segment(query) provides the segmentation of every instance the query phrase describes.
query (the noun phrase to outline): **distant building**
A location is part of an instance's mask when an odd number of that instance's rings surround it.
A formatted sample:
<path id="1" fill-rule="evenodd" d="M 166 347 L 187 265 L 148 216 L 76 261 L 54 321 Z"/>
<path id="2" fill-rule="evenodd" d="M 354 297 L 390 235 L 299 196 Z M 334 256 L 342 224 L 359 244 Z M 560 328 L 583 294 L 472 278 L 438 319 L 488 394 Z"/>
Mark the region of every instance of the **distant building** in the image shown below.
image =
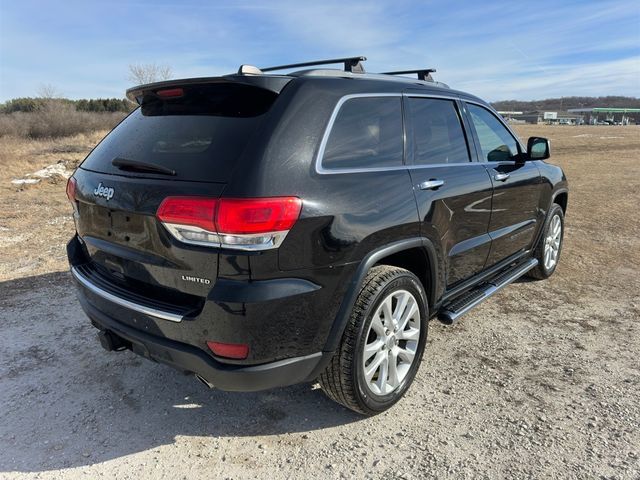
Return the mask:
<path id="1" fill-rule="evenodd" d="M 538 124 L 574 125 L 581 123 L 581 117 L 577 115 L 567 112 L 534 111 L 512 116 L 513 121 L 521 123 Z"/>
<path id="2" fill-rule="evenodd" d="M 525 123 L 521 120 L 519 120 L 519 116 L 523 114 L 523 112 L 519 111 L 498 111 L 499 114 L 509 123 Z"/>
<path id="3" fill-rule="evenodd" d="M 630 115 L 633 115 L 637 118 L 640 113 L 640 108 L 626 108 L 604 107 L 596 107 L 592 108 L 569 109 L 568 112 L 575 114 L 580 114 L 584 119 L 585 123 L 594 125 L 597 124 L 611 124 L 628 125 L 632 123 Z"/>

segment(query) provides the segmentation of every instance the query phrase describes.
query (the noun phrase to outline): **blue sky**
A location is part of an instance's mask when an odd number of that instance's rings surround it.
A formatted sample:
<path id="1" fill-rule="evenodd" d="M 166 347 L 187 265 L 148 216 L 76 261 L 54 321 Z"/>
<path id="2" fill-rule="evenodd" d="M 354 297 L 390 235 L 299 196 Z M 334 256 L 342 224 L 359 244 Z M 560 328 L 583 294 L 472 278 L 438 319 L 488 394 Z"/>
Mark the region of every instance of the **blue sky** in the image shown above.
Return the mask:
<path id="1" fill-rule="evenodd" d="M 35 96 L 41 84 L 49 84 L 69 98 L 122 97 L 128 85 L 128 64 L 153 63 L 171 65 L 175 77 L 207 76 L 234 72 L 241 62 L 260 66 L 349 55 L 367 55 L 366 68 L 370 71 L 424 67 L 437 67 L 437 78 L 458 89 L 466 90 L 492 101 L 503 99 L 529 99 L 576 95 L 619 95 L 640 96 L 640 1 L 522 1 L 497 2 L 469 1 L 313 1 L 296 0 L 219 2 L 213 1 L 58 1 L 0 0 L 0 101 L 19 96 Z"/>

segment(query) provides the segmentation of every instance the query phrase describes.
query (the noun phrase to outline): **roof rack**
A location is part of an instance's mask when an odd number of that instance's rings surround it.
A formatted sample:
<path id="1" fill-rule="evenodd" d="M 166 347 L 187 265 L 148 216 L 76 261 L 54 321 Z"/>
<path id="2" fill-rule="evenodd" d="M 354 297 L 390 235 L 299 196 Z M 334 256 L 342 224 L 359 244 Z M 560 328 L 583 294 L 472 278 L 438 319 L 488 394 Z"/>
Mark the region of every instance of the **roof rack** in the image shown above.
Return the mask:
<path id="1" fill-rule="evenodd" d="M 425 81 L 429 81 L 433 82 L 434 80 L 430 74 L 436 72 L 436 69 L 430 68 L 425 69 L 409 70 L 401 71 L 383 72 L 382 74 L 390 75 L 394 75 L 417 74 L 419 80 Z"/>
<path id="2" fill-rule="evenodd" d="M 274 66 L 259 69 L 263 72 L 310 66 L 325 65 L 343 63 L 345 72 L 360 73 L 364 73 L 365 71 L 361 62 L 366 60 L 366 57 L 362 56 L 356 56 L 354 57 L 348 57 L 333 59 L 313 61 L 293 64 Z"/>

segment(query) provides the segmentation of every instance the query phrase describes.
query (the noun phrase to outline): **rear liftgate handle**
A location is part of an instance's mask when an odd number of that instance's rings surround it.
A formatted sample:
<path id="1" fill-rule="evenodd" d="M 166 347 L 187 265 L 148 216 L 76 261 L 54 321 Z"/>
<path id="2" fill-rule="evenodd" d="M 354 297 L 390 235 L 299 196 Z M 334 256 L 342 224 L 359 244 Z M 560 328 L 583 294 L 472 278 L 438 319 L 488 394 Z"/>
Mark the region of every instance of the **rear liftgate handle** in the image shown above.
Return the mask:
<path id="1" fill-rule="evenodd" d="M 431 190 L 436 189 L 440 187 L 445 184 L 444 180 L 432 179 L 431 180 L 425 181 L 419 184 L 419 188 L 422 190 Z"/>

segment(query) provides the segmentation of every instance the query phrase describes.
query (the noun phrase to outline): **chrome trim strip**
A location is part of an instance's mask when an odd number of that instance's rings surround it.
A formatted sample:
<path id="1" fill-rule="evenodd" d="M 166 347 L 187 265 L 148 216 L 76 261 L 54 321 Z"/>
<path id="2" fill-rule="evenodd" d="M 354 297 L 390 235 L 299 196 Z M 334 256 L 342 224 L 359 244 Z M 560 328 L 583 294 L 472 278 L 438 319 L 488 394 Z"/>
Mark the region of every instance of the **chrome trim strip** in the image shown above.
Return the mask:
<path id="1" fill-rule="evenodd" d="M 289 232 L 289 230 L 279 231 L 256 234 L 228 234 L 222 233 L 218 234 L 221 240 L 220 248 L 225 249 L 249 251 L 261 251 L 279 248 L 282 243 Z M 249 243 L 230 243 L 229 240 L 234 239 L 234 238 Z M 251 243 L 252 240 L 261 240 L 267 240 L 262 243 Z"/>
<path id="2" fill-rule="evenodd" d="M 178 242 L 207 247 L 220 247 L 219 235 L 215 232 L 209 231 L 196 226 L 176 224 L 165 222 L 160 222 Z M 214 242 L 207 242 L 187 239 L 179 232 L 184 231 L 195 233 L 201 233 L 210 235 L 218 240 Z"/>
<path id="3" fill-rule="evenodd" d="M 521 148 L 522 152 L 526 153 L 527 151 L 526 146 L 523 145 L 518 136 L 510 127 L 504 120 L 501 115 L 497 113 L 498 112 L 489 105 L 476 101 L 463 98 L 460 98 L 461 101 L 468 103 L 474 104 L 483 108 L 489 111 L 509 132 L 514 138 Z M 484 161 L 483 163 L 493 164 L 495 162 L 488 162 Z"/>
<path id="4" fill-rule="evenodd" d="M 341 97 L 335 106 L 321 140 L 320 147 L 315 159 L 315 169 L 316 173 L 325 175 L 330 174 L 343 174 L 377 172 L 409 170 L 443 167 L 463 167 L 480 164 L 487 165 L 494 165 L 500 162 L 477 161 L 473 161 L 462 163 L 446 163 L 423 165 L 407 165 L 388 167 L 330 169 L 322 167 L 322 161 L 329 136 L 341 107 L 345 102 L 353 98 L 390 97 L 413 97 L 442 99 L 465 102 L 477 105 L 486 109 L 495 116 L 500 123 L 505 127 L 514 138 L 519 145 L 522 151 L 526 153 L 526 148 L 512 129 L 504 122 L 502 118 L 491 106 L 476 100 L 468 99 L 462 96 L 443 95 L 427 93 L 421 93 L 407 92 L 397 93 L 381 92 L 379 93 L 371 93 L 351 94 Z"/>
<path id="5" fill-rule="evenodd" d="M 212 248 L 218 248 L 234 250 L 251 251 L 261 251 L 278 248 L 282 243 L 290 230 L 282 231 L 268 232 L 257 234 L 230 234 L 213 232 L 194 226 L 161 222 L 161 223 L 178 242 Z M 180 231 L 185 231 L 197 233 L 205 233 L 215 238 L 215 241 L 209 242 L 188 239 L 181 235 Z M 252 243 L 251 240 L 264 240 L 260 243 Z M 233 239 L 239 240 L 239 243 L 232 243 Z"/>
<path id="6" fill-rule="evenodd" d="M 358 169 L 359 168 L 339 169 L 325 169 L 322 165 L 322 160 L 330 134 L 338 114 L 343 104 L 349 100 L 356 98 L 398 97 L 402 99 L 403 93 L 390 93 L 371 93 L 351 94 L 341 97 L 334 108 L 326 128 L 323 134 L 318 153 L 316 157 L 315 166 L 316 172 L 320 174 L 334 174 L 383 171 L 391 171 L 404 169 L 404 165 L 399 167 L 382 167 Z"/>
<path id="7" fill-rule="evenodd" d="M 391 97 L 414 97 L 442 99 L 456 101 L 466 99 L 449 95 L 429 94 L 424 94 L 408 92 L 400 93 L 382 93 L 373 93 L 351 94 L 341 97 L 335 106 L 326 128 L 323 134 L 319 150 L 315 159 L 315 171 L 319 174 L 343 174 L 394 171 L 414 170 L 427 168 L 448 167 L 464 167 L 490 162 L 478 162 L 472 161 L 461 163 L 446 163 L 423 165 L 406 165 L 386 167 L 358 168 L 346 168 L 342 169 L 336 168 L 324 168 L 322 165 L 322 160 L 330 134 L 340 109 L 345 102 L 354 98 Z"/>
<path id="8" fill-rule="evenodd" d="M 341 174 L 360 173 L 395 171 L 416 170 L 423 169 L 447 167 L 464 167 L 482 165 L 493 165 L 488 162 L 481 162 L 469 161 L 471 162 L 457 163 L 444 163 L 424 165 L 405 165 L 398 167 L 383 167 L 354 169 L 332 169 L 316 168 L 316 172 L 320 174 L 327 175 Z"/>
<path id="9" fill-rule="evenodd" d="M 138 312 L 144 314 L 152 316 L 157 318 L 174 322 L 182 322 L 183 316 L 155 309 L 135 303 L 117 296 L 100 288 L 92 283 L 79 272 L 75 267 L 71 267 L 71 272 L 75 279 L 86 288 L 95 294 L 118 305 Z"/>
<path id="10" fill-rule="evenodd" d="M 442 99 L 457 101 L 460 100 L 464 100 L 460 97 L 457 97 L 449 95 L 430 94 L 426 94 L 410 92 L 404 92 L 403 95 L 405 97 L 431 98 Z"/>

